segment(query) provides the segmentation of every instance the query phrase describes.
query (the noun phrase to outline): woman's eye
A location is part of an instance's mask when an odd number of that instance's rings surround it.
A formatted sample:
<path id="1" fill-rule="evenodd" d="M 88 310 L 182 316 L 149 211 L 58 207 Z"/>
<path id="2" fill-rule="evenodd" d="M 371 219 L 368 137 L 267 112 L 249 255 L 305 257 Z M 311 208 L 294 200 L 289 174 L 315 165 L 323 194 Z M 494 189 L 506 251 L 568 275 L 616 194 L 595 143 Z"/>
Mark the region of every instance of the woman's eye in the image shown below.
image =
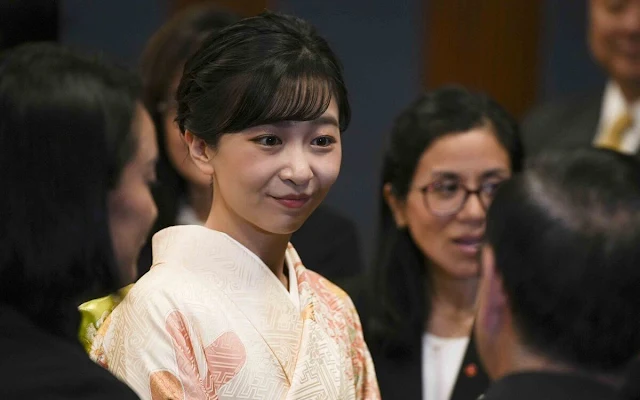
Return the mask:
<path id="1" fill-rule="evenodd" d="M 333 137 L 327 136 L 323 136 L 316 138 L 312 141 L 312 145 L 322 147 L 327 147 L 336 142 L 336 141 Z"/>
<path id="2" fill-rule="evenodd" d="M 453 193 L 459 190 L 460 184 L 457 182 L 437 182 L 433 187 L 434 191 L 442 193 Z"/>
<path id="3" fill-rule="evenodd" d="M 270 147 L 276 146 L 282 143 L 281 139 L 276 136 L 272 135 L 267 135 L 269 136 L 263 136 L 255 139 L 254 141 L 259 144 L 263 146 Z"/>

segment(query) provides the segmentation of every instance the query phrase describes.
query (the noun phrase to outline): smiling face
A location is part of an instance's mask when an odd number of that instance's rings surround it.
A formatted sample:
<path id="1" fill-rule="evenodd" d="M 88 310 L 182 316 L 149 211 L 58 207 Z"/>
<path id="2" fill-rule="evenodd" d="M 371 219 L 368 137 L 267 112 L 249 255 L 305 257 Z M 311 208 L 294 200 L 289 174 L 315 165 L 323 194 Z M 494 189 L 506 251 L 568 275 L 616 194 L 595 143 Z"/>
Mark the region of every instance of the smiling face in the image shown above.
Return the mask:
<path id="1" fill-rule="evenodd" d="M 590 0 L 590 16 L 589 41 L 592 53 L 596 59 L 616 81 L 622 84 L 640 84 L 640 0 Z"/>
<path id="2" fill-rule="evenodd" d="M 426 199 L 426 194 L 419 189 L 429 186 L 443 190 L 451 190 L 464 188 L 474 191 L 480 189 L 489 191 L 511 175 L 509 155 L 497 139 L 491 127 L 484 126 L 465 132 L 448 134 L 436 140 L 423 153 L 416 168 L 409 193 L 404 200 L 395 198 L 387 186 L 385 197 L 393 212 L 397 225 L 408 229 L 414 241 L 423 254 L 437 268 L 451 277 L 462 279 L 477 276 L 478 270 L 477 255 L 484 236 L 487 204 L 483 204 L 477 195 L 470 195 L 458 211 L 449 215 L 434 213 Z"/>
<path id="3" fill-rule="evenodd" d="M 286 121 L 274 124 L 257 126 L 236 133 L 223 135 L 214 149 L 187 132 L 186 139 L 190 143 L 191 155 L 203 172 L 213 177 L 214 187 L 214 198 L 209 220 L 215 223 L 214 229 L 231 232 L 254 230 L 270 234 L 289 235 L 296 231 L 322 201 L 337 178 L 341 162 L 341 143 L 338 107 L 334 100 L 323 114 L 313 121 Z"/>

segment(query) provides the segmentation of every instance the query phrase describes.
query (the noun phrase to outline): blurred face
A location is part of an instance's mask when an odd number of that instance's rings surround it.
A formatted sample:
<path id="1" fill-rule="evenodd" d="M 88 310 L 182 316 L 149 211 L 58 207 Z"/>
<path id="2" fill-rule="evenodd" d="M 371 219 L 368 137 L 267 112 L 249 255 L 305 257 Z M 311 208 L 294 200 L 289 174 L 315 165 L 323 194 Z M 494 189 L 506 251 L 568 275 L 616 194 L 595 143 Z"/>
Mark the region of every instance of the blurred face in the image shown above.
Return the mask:
<path id="1" fill-rule="evenodd" d="M 108 205 L 111 234 L 117 261 L 122 273 L 123 279 L 133 281 L 137 275 L 137 260 L 141 249 L 147 239 L 148 235 L 157 216 L 157 209 L 151 193 L 151 186 L 155 183 L 156 177 L 155 169 L 158 153 L 154 126 L 148 113 L 143 107 L 139 105 L 133 122 L 132 133 L 137 139 L 137 150 L 134 156 L 124 168 L 118 186 L 109 194 Z"/>
<path id="2" fill-rule="evenodd" d="M 511 175 L 509 155 L 496 138 L 491 127 L 481 127 L 462 133 L 453 133 L 442 137 L 433 142 L 431 146 L 424 151 L 418 163 L 409 192 L 405 200 L 399 200 L 392 194 L 389 186 L 385 186 L 385 197 L 393 212 L 397 225 L 408 229 L 415 243 L 432 265 L 451 277 L 458 279 L 476 277 L 478 273 L 478 252 L 483 239 L 485 228 L 486 207 L 499 184 Z M 465 189 L 473 191 L 481 190 L 480 195 L 470 194 L 464 202 Z M 457 209 L 451 205 L 457 203 L 461 205 Z"/>
<path id="3" fill-rule="evenodd" d="M 163 126 L 165 134 L 164 143 L 169 161 L 180 176 L 189 183 L 197 186 L 208 187 L 211 183 L 211 176 L 203 173 L 194 163 L 189 155 L 189 150 L 175 120 L 176 116 L 176 107 L 174 98 L 180 78 L 179 74 L 174 81 L 167 97 L 170 101 L 168 103 L 167 109 L 163 115 Z"/>
<path id="4" fill-rule="evenodd" d="M 608 72 L 615 80 L 623 84 L 628 83 L 640 83 L 640 0 L 590 0 L 590 25 L 589 38 L 591 50 L 595 58 Z"/>
<path id="5" fill-rule="evenodd" d="M 192 153 L 204 172 L 213 174 L 214 196 L 210 219 L 230 230 L 256 229 L 271 234 L 287 235 L 296 231 L 325 197 L 328 191 L 337 178 L 341 162 L 341 139 L 338 124 L 338 108 L 335 100 L 331 102 L 325 113 L 314 121 L 289 121 L 255 127 L 236 133 L 223 135 L 215 149 L 208 146 L 203 151 L 201 141 L 188 134 Z"/>

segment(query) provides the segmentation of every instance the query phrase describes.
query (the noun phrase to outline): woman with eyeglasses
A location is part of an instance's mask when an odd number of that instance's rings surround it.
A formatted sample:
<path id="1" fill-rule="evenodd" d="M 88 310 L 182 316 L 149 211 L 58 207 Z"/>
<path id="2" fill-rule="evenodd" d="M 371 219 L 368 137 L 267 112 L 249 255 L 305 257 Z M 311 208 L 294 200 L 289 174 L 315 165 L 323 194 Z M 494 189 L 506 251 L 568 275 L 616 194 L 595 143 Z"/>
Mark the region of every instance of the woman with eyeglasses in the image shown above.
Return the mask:
<path id="1" fill-rule="evenodd" d="M 478 254 L 483 242 L 486 211 L 499 185 L 520 169 L 523 155 L 516 122 L 496 103 L 484 95 L 472 93 L 460 87 L 447 87 L 419 96 L 396 120 L 385 155 L 381 185 L 381 229 L 378 248 L 379 252 L 366 302 L 360 304 L 366 339 L 372 353 L 383 398 L 439 400 L 476 399 L 484 390 L 489 382 L 478 361 L 471 335 L 479 271 Z"/>

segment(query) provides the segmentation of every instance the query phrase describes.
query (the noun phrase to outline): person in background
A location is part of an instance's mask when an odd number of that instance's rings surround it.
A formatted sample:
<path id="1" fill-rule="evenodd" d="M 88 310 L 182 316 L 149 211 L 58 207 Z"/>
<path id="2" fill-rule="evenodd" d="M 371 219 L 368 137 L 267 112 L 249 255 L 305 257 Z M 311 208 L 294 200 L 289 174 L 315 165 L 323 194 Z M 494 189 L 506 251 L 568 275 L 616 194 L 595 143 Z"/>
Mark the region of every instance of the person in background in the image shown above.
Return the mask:
<path id="1" fill-rule="evenodd" d="M 160 184 L 153 191 L 159 210 L 159 216 L 152 233 L 173 225 L 204 225 L 210 212 L 212 189 L 211 177 L 204 174 L 198 169 L 188 155 L 188 149 L 176 123 L 176 91 L 186 61 L 198 48 L 206 37 L 237 21 L 237 17 L 209 4 L 188 8 L 177 14 L 153 35 L 142 54 L 140 68 L 144 86 L 144 101 L 150 111 L 158 132 L 158 145 L 160 152 L 158 171 Z M 358 236 L 354 224 L 347 218 L 325 205 L 321 205 L 292 237 L 292 242 L 305 261 L 306 266 L 333 281 L 340 282 L 347 280 L 363 270 Z M 139 265 L 139 275 L 145 274 L 151 264 L 151 239 L 143 250 Z"/>
<path id="2" fill-rule="evenodd" d="M 325 40 L 305 21 L 289 16 L 267 12 L 256 17 L 244 19 L 207 38 L 186 64 L 177 93 L 177 124 L 189 147 L 189 158 L 213 184 L 210 211 L 205 225 L 174 226 L 161 231 L 153 237 L 153 265 L 103 323 L 94 343 L 91 357 L 130 385 L 143 399 L 206 398 L 247 399 L 301 399 L 312 398 L 377 400 L 379 396 L 374 368 L 362 333 L 359 317 L 348 295 L 327 280 L 304 267 L 289 239 L 321 202 L 338 176 L 342 157 L 341 136 L 350 121 L 350 109 L 341 64 Z"/>
<path id="3" fill-rule="evenodd" d="M 520 176 L 515 177 L 500 188 L 488 213 L 486 234 L 487 244 L 482 253 L 479 307 L 475 330 L 478 351 L 489 375 L 494 380 L 483 400 L 519 399 L 561 399 L 602 400 L 619 398 L 619 389 L 630 361 L 640 353 L 640 305 L 639 288 L 640 232 L 640 163 L 636 158 L 609 150 L 588 148 L 570 151 L 551 152 L 531 161 Z"/>
<path id="4" fill-rule="evenodd" d="M 79 321 L 78 304 L 94 296 L 112 292 L 135 279 L 138 254 L 155 219 L 156 211 L 150 189 L 155 180 L 156 145 L 155 131 L 147 112 L 139 101 L 140 84 L 133 74 L 102 61 L 50 44 L 32 44 L 18 46 L 0 57 L 0 184 L 8 190 L 0 199 L 0 350 L 1 399 L 136 399 L 135 394 L 121 382 L 91 361 L 77 340 Z"/>
<path id="5" fill-rule="evenodd" d="M 188 216 L 191 212 L 189 207 L 183 207 L 186 216 L 174 220 L 176 209 L 178 199 L 182 198 L 185 192 L 186 181 L 180 177 L 169 160 L 165 147 L 180 153 L 176 161 L 177 165 L 183 169 L 186 176 L 191 176 L 196 182 L 188 185 L 194 198 L 202 195 L 203 190 L 210 191 L 210 182 L 188 160 L 188 153 L 174 124 L 175 110 L 171 111 L 165 100 L 175 96 L 175 89 L 180 78 L 184 61 L 208 34 L 214 32 L 237 20 L 234 16 L 220 11 L 216 6 L 207 5 L 197 7 L 181 14 L 171 21 L 156 35 L 143 58 L 141 99 L 147 109 L 158 134 L 156 146 L 158 150 L 157 181 L 152 191 L 158 210 L 158 217 L 137 259 L 136 278 L 148 271 L 151 264 L 151 236 L 161 227 L 165 227 L 177 223 L 181 224 L 200 223 Z M 88 301 L 80 305 L 81 322 L 78 336 L 86 351 L 90 352 L 95 335 L 108 316 L 127 294 L 133 285 L 132 283 L 114 293 Z M 166 143 L 175 136 L 181 140 L 177 143 Z M 206 181 L 198 183 L 198 179 Z M 205 196 L 210 202 L 210 196 Z"/>
<path id="6" fill-rule="evenodd" d="M 589 25 L 588 40 L 592 55 L 600 66 L 606 71 L 609 79 L 604 89 L 589 93 L 583 93 L 544 104 L 533 110 L 522 123 L 523 140 L 527 154 L 532 155 L 551 149 L 567 149 L 592 145 L 608 148 L 631 154 L 637 153 L 640 145 L 640 0 L 589 0 Z"/>
<path id="7" fill-rule="evenodd" d="M 372 353 L 383 398 L 438 400 L 474 399 L 485 390 L 488 380 L 477 357 L 474 341 L 470 339 L 475 313 L 475 303 L 478 280 L 478 253 L 484 239 L 486 211 L 498 187 L 520 169 L 523 156 L 517 126 L 511 117 L 496 103 L 484 95 L 473 93 L 459 87 L 444 87 L 437 90 L 423 94 L 402 112 L 395 122 L 385 155 L 381 180 L 381 224 L 377 261 L 372 270 L 373 281 L 356 302 L 365 328 L 365 337 Z"/>

